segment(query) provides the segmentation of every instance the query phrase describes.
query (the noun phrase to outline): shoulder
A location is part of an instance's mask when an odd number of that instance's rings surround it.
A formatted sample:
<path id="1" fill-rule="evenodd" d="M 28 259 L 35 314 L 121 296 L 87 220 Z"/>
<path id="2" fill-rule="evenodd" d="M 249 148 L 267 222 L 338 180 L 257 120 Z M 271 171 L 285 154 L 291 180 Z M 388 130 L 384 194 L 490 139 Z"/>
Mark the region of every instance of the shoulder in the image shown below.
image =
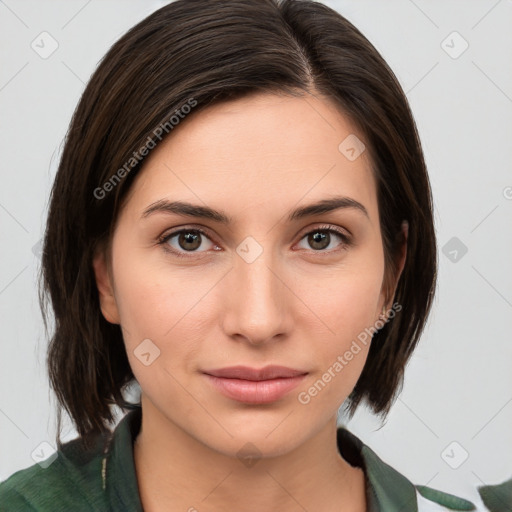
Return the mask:
<path id="1" fill-rule="evenodd" d="M 97 511 L 102 510 L 102 485 L 101 472 L 103 448 L 107 441 L 107 436 L 99 436 L 89 450 L 85 450 L 81 442 L 77 439 L 64 444 L 61 448 L 49 458 L 42 462 L 16 472 L 5 481 L 0 483 L 0 501 L 2 512 L 39 512 L 67 510 L 80 511 Z"/>
<path id="2" fill-rule="evenodd" d="M 438 512 L 461 511 L 477 511 L 475 505 L 466 499 L 422 485 L 415 485 L 403 475 L 381 459 L 373 450 L 343 426 L 338 426 L 338 447 L 343 457 L 350 463 L 362 467 L 365 473 L 367 484 L 367 498 L 370 510 L 388 511 L 405 510 L 412 512 Z"/>

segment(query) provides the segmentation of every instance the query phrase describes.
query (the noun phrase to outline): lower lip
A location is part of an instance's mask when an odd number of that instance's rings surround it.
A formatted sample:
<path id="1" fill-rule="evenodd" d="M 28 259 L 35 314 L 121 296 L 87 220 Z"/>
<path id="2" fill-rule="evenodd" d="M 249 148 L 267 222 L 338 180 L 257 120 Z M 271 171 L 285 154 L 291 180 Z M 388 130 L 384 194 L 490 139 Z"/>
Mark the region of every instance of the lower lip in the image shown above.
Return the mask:
<path id="1" fill-rule="evenodd" d="M 261 381 L 252 381 L 237 379 L 225 378 L 221 378 L 205 374 L 215 388 L 227 397 L 241 402 L 253 404 L 263 404 L 273 402 L 281 398 L 299 385 L 306 376 L 306 374 L 287 378 L 279 378 Z"/>

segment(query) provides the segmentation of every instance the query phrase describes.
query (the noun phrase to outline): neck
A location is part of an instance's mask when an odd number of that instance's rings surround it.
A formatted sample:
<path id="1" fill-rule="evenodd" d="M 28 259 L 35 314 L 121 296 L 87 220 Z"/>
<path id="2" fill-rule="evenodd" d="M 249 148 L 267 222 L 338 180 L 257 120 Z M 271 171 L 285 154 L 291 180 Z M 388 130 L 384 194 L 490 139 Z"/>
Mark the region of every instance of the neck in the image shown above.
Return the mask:
<path id="1" fill-rule="evenodd" d="M 243 510 L 247 512 L 271 511 L 290 512 L 300 510 L 357 512 L 366 510 L 364 471 L 348 464 L 338 452 L 336 441 L 336 417 L 332 418 L 323 428 L 304 443 L 289 452 L 277 456 L 246 461 L 216 451 L 164 416 L 143 396 L 141 430 L 134 444 L 134 457 L 140 496 L 145 512 L 158 512 L 166 510 L 180 510 L 194 512 L 232 510 Z"/>

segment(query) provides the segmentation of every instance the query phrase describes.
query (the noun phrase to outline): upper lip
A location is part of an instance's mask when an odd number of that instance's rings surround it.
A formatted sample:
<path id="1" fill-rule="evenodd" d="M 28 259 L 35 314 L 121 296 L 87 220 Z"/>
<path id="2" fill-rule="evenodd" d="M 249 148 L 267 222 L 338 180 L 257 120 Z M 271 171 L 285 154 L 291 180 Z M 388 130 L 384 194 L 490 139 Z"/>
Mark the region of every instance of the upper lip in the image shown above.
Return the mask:
<path id="1" fill-rule="evenodd" d="M 282 366 L 274 365 L 271 365 L 258 369 L 245 366 L 236 366 L 204 371 L 206 374 L 217 377 L 239 379 L 255 381 L 270 380 L 270 379 L 295 377 L 301 375 L 305 375 L 307 372 Z"/>

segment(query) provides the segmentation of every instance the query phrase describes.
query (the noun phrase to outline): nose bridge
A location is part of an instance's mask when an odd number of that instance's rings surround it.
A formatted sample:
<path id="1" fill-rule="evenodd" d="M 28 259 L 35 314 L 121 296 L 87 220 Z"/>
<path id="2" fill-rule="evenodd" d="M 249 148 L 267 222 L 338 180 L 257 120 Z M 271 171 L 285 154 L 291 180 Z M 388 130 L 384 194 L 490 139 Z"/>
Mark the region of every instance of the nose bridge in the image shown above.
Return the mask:
<path id="1" fill-rule="evenodd" d="M 254 239 L 249 237 L 238 246 L 233 269 L 231 273 L 229 309 L 226 313 L 229 319 L 227 327 L 231 335 L 236 334 L 241 335 L 253 343 L 259 343 L 269 340 L 278 334 L 284 333 L 289 326 L 290 308 L 290 292 L 283 283 L 283 277 L 279 276 L 280 265 L 270 248 L 265 248 Z"/>

